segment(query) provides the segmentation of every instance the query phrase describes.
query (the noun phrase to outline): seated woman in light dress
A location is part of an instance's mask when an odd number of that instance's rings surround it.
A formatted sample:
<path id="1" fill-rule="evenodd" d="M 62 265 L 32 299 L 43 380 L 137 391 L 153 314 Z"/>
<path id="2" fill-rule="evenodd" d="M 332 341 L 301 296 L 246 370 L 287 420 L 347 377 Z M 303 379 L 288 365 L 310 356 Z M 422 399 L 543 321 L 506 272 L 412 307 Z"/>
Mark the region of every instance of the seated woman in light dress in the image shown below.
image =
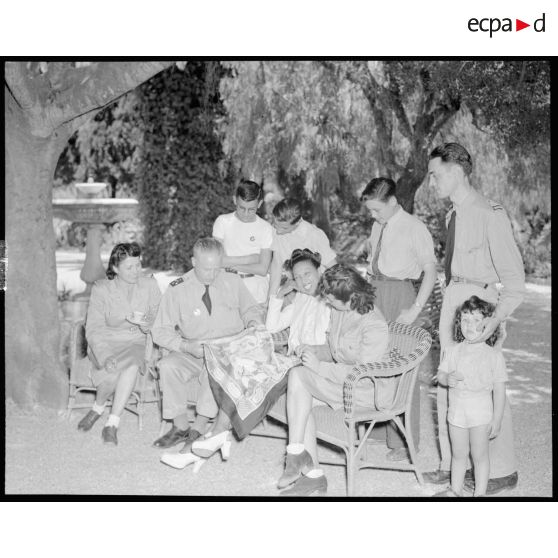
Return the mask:
<path id="1" fill-rule="evenodd" d="M 316 297 L 316 292 L 320 277 L 321 255 L 306 248 L 294 250 L 290 259 L 285 262 L 286 267 L 292 274 L 294 280 L 290 280 L 280 287 L 276 294 L 270 297 L 266 322 L 266 327 L 272 334 L 289 327 L 288 348 L 288 354 L 301 354 L 304 349 L 313 348 L 323 360 L 331 360 L 327 346 L 326 331 L 328 327 L 331 313 L 330 309 L 321 299 Z M 297 291 L 291 303 L 283 308 L 284 297 L 293 291 Z"/>
<path id="2" fill-rule="evenodd" d="M 154 277 L 141 277 L 140 247 L 136 242 L 118 244 L 112 249 L 106 274 L 108 279 L 98 280 L 93 287 L 89 303 L 86 320 L 86 337 L 88 345 L 88 355 L 93 364 L 91 378 L 93 384 L 97 389 L 95 402 L 92 408 L 78 424 L 78 430 L 89 431 L 103 413 L 108 399 L 113 396 L 111 411 L 102 433 L 104 443 L 117 445 L 117 431 L 122 413 L 136 384 L 138 373 L 144 361 L 146 338 L 148 329 L 157 311 L 161 296 L 157 282 Z M 141 319 L 138 326 L 127 320 L 134 314 Z"/>
<path id="3" fill-rule="evenodd" d="M 317 291 L 332 308 L 330 324 L 327 339 L 333 362 L 328 362 L 321 359 L 312 351 L 303 350 L 302 355 L 303 365 L 290 369 L 287 396 L 287 411 L 289 435 L 285 470 L 278 482 L 278 488 L 284 488 L 294 483 L 292 487 L 280 493 L 289 496 L 306 496 L 327 491 L 327 480 L 319 465 L 317 454 L 316 428 L 312 412 L 314 399 L 324 402 L 335 409 L 343 408 L 343 384 L 346 377 L 352 370 L 355 364 L 368 363 L 381 360 L 388 348 L 388 327 L 383 315 L 374 307 L 374 288 L 362 278 L 355 268 L 341 264 L 337 264 L 323 272 Z M 368 407 L 373 400 L 373 386 L 370 382 L 358 387 L 355 393 L 356 405 Z"/>

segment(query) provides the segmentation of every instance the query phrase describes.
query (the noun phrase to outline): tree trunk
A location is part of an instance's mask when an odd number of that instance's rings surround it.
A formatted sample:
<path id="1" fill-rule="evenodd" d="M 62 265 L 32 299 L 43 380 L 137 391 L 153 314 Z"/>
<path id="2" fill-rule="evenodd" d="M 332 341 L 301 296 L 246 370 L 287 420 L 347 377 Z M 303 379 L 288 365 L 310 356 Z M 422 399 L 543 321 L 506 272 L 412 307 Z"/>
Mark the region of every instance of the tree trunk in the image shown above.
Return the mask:
<path id="1" fill-rule="evenodd" d="M 416 138 L 416 141 L 411 146 L 411 151 L 409 155 L 405 169 L 397 181 L 397 198 L 403 209 L 409 213 L 413 213 L 414 207 L 414 200 L 416 192 L 424 180 L 427 173 L 428 165 L 428 149 L 416 145 L 416 143 L 422 144 L 424 138 Z"/>
<path id="2" fill-rule="evenodd" d="M 333 240 L 333 232 L 331 228 L 330 217 L 330 199 L 331 193 L 335 191 L 338 186 L 339 175 L 336 168 L 329 164 L 324 170 L 318 173 L 313 207 L 313 222 L 321 229 L 322 229 L 331 241 Z"/>
<path id="3" fill-rule="evenodd" d="M 59 360 L 59 341 L 60 331 L 56 290 L 55 240 L 52 215 L 52 184 L 55 166 L 63 146 L 70 137 L 60 130 L 48 138 L 37 138 L 32 133 L 28 121 L 9 92 L 5 90 L 6 137 L 5 142 L 6 177 L 6 208 L 7 272 L 5 320 L 6 340 L 6 395 L 22 406 L 31 408 L 38 404 L 60 409 L 66 404 L 68 377 Z"/>

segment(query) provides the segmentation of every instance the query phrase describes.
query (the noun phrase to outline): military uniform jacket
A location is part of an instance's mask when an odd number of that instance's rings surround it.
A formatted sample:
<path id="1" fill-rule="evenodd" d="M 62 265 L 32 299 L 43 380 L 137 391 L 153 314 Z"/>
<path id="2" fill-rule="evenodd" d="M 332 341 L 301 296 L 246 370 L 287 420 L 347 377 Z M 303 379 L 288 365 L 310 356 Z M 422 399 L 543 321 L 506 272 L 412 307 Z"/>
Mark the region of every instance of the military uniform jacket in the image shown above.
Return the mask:
<path id="1" fill-rule="evenodd" d="M 455 204 L 445 217 L 447 226 L 454 208 L 456 213 L 455 246 L 452 261 L 452 275 L 484 283 L 492 284 L 500 282 L 503 286 L 499 299 L 496 315 L 501 319 L 507 318 L 523 300 L 525 287 L 524 269 L 522 259 L 514 239 L 509 219 L 502 206 L 486 199 L 473 189 L 460 204 Z"/>
<path id="2" fill-rule="evenodd" d="M 103 366 L 106 359 L 118 353 L 133 344 L 144 344 L 147 336 L 136 326 L 124 319 L 135 311 L 139 311 L 154 316 L 157 310 L 161 297 L 161 293 L 154 277 L 140 277 L 136 285 L 129 285 L 115 278 L 111 280 L 105 279 L 96 281 L 92 289 L 86 320 L 86 335 L 89 353 L 93 356 L 99 366 Z"/>
<path id="3" fill-rule="evenodd" d="M 208 289 L 212 305 L 211 316 L 201 300 L 206 288 L 198 279 L 193 269 L 171 283 L 162 298 L 152 330 L 153 340 L 161 347 L 178 352 L 183 339 L 194 340 L 216 338 L 236 334 L 243 330 L 252 319 L 262 323 L 261 310 L 241 279 L 237 274 L 221 271 Z"/>

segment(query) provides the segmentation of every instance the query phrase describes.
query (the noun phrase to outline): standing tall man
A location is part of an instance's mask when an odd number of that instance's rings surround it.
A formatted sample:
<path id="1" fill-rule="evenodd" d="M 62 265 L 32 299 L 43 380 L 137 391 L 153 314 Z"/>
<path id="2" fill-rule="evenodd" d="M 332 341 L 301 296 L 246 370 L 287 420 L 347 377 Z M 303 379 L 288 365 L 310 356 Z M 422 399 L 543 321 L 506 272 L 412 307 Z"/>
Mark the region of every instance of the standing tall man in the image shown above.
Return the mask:
<path id="1" fill-rule="evenodd" d="M 202 238 L 194 244 L 192 261 L 193 269 L 171 283 L 163 296 L 151 332 L 155 343 L 169 351 L 158 363 L 163 394 L 163 418 L 173 421 L 173 427 L 164 435 L 156 440 L 153 446 L 163 449 L 185 442 L 181 452 L 188 453 L 192 443 L 204 433 L 208 420 L 217 414 L 218 408 L 210 389 L 201 389 L 196 406 L 197 418 L 190 429 L 187 412 L 187 384 L 190 378 L 203 376 L 204 365 L 202 340 L 237 334 L 247 327 L 263 324 L 261 309 L 237 274 L 228 273 L 221 269 L 224 250 L 221 242 L 213 238 Z"/>
<path id="2" fill-rule="evenodd" d="M 452 330 L 456 309 L 468 298 L 475 295 L 496 305 L 495 315 L 484 320 L 476 342 L 483 343 L 523 300 L 525 285 L 523 262 L 513 237 L 510 222 L 502 206 L 486 199 L 471 186 L 470 177 L 472 170 L 471 156 L 464 147 L 456 143 L 447 143 L 437 147 L 431 152 L 428 168 L 429 185 L 434 186 L 440 198 L 449 197 L 454 204 L 446 217 L 448 236 L 446 247 L 446 287 L 441 311 L 439 331 L 442 352 L 453 343 Z M 490 466 L 490 477 L 486 494 L 494 494 L 506 489 L 516 488 L 518 478 L 515 460 L 511 412 L 507 398 L 501 431 L 489 444 Z M 451 449 L 449 440 L 447 422 L 448 388 L 439 385 L 437 396 L 438 425 L 441 461 L 439 470 L 424 475 L 428 483 L 443 484 L 450 480 Z M 499 294 L 495 286 L 498 281 L 504 286 Z M 469 478 L 464 485 L 471 487 L 473 478 Z"/>

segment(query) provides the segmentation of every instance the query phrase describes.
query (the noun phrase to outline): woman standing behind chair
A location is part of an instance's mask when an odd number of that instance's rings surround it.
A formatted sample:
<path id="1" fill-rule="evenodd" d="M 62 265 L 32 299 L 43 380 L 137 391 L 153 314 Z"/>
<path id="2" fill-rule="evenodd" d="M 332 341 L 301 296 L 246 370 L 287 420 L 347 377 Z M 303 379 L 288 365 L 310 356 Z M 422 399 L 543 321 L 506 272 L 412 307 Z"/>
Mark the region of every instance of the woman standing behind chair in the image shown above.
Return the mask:
<path id="1" fill-rule="evenodd" d="M 370 264 L 369 273 L 372 285 L 376 288 L 376 304 L 388 322 L 395 321 L 406 324 L 411 324 L 416 321 L 431 293 L 437 279 L 436 262 L 432 237 L 426 226 L 416 217 L 406 212 L 399 204 L 396 197 L 396 184 L 389 178 L 380 177 L 372 179 L 362 192 L 361 199 L 375 220 L 370 237 Z M 386 457 L 390 460 L 397 461 L 407 458 L 407 452 L 403 438 L 394 426 L 387 424 L 387 445 L 391 450 Z M 413 439 L 418 452 L 420 432 L 420 385 L 417 380 L 413 394 L 412 411 L 414 419 L 412 425 Z M 422 282 L 417 295 L 412 282 L 418 280 L 424 272 Z"/>
<path id="2" fill-rule="evenodd" d="M 288 496 L 306 496 L 327 491 L 327 481 L 318 464 L 315 422 L 312 413 L 313 400 L 318 399 L 335 409 L 343 408 L 343 382 L 356 364 L 373 362 L 381 359 L 388 347 L 388 326 L 381 313 L 374 308 L 374 288 L 362 278 L 356 269 L 339 263 L 324 271 L 317 290 L 332 308 L 328 342 L 333 362 L 325 362 L 319 359 L 313 351 L 304 351 L 302 355 L 303 366 L 294 367 L 289 374 L 287 397 L 287 410 L 289 437 L 285 470 L 278 482 L 278 488 L 283 488 L 295 482 L 293 487 L 280 494 Z M 355 393 L 357 406 L 370 406 L 374 400 L 373 383 L 362 381 Z"/>
<path id="3" fill-rule="evenodd" d="M 102 431 L 102 440 L 108 444 L 117 444 L 117 431 L 123 410 L 136 384 L 139 369 L 143 365 L 147 332 L 156 314 L 161 296 L 156 280 L 152 277 L 141 277 L 140 247 L 136 242 L 118 244 L 112 249 L 106 274 L 107 279 L 97 281 L 92 290 L 86 321 L 86 336 L 88 344 L 88 354 L 93 364 L 91 379 L 97 389 L 95 402 L 92 408 L 78 424 L 78 430 L 89 431 L 102 414 L 108 399 L 113 396 L 111 412 Z M 139 318 L 140 325 L 135 325 L 127 319 Z"/>

